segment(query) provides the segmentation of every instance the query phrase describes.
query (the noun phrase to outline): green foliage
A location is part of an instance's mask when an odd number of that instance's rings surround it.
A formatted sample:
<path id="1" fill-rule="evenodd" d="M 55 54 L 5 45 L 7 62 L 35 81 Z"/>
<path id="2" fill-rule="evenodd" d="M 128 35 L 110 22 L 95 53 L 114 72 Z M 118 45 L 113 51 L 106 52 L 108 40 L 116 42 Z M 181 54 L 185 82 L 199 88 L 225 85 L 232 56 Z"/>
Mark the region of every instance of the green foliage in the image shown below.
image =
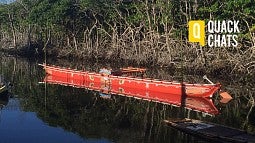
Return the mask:
<path id="1" fill-rule="evenodd" d="M 10 4 L 0 4 L 0 25 L 2 30 L 10 31 L 10 22 L 13 22 L 18 32 L 23 33 L 32 27 L 31 29 L 33 37 L 40 37 L 35 40 L 46 42 L 47 37 L 49 30 L 53 42 L 50 44 L 60 47 L 72 46 L 74 40 L 78 41 L 76 45 L 85 45 L 79 41 L 85 42 L 87 29 L 90 33 L 90 40 L 95 44 L 95 35 L 99 39 L 99 43 L 110 43 L 115 40 L 110 39 L 111 35 L 117 34 L 117 37 L 123 34 L 123 31 L 126 31 L 128 27 L 139 30 L 133 39 L 135 40 L 144 38 L 147 33 L 155 33 L 162 35 L 168 34 L 172 36 L 171 38 L 180 39 L 187 39 L 187 25 L 188 21 L 193 19 L 212 20 L 240 20 L 239 25 L 242 33 L 239 37 L 241 41 L 251 40 L 251 36 L 249 30 L 255 23 L 255 6 L 252 0 L 229 0 L 217 1 L 201 0 L 197 1 L 153 0 L 136 1 L 132 0 L 115 1 L 109 0 L 20 0 Z M 101 42 L 100 38 L 107 40 Z M 62 41 L 60 42 L 53 43 L 54 41 Z M 167 42 L 162 40 L 160 43 Z M 128 37 L 127 40 L 121 40 L 124 41 L 129 41 Z M 114 45 L 113 43 L 106 46 Z M 11 15 L 11 20 L 9 17 Z"/>
<path id="2" fill-rule="evenodd" d="M 6 23 L 8 23 L 8 14 L 6 9 L 8 9 L 6 7 L 8 6 L 4 5 L 1 4 L 0 7 L 0 21 L 1 29 L 4 28 L 5 30 L 6 27 Z M 5 28 L 3 27 L 4 25 L 5 27 Z"/>
<path id="3" fill-rule="evenodd" d="M 214 1 L 197 1 L 198 9 L 195 13 L 195 2 L 188 2 L 189 6 L 189 13 L 186 13 L 186 9 L 185 10 L 186 1 L 166 1 L 162 0 L 150 1 L 126 1 L 120 2 L 109 0 L 82 0 L 78 1 L 68 0 L 22 0 L 9 4 L 0 4 L 0 17 L 2 25 L 8 23 L 6 14 L 8 11 L 12 13 L 16 22 L 24 26 L 29 23 L 45 27 L 48 25 L 55 25 L 59 31 L 65 31 L 68 33 L 76 33 L 74 34 L 82 33 L 86 27 L 91 27 L 96 19 L 102 24 L 108 23 L 128 24 L 135 26 L 138 26 L 143 23 L 147 26 L 151 26 L 162 31 L 162 25 L 168 23 L 178 29 L 181 27 L 185 27 L 187 20 L 185 14 L 187 14 L 189 18 L 196 19 L 241 19 L 243 27 L 247 30 L 247 21 L 250 25 L 254 24 L 255 6 L 252 0 L 238 0 L 232 1 L 233 0 Z M 147 12 L 150 14 L 148 18 Z M 149 21 L 151 21 L 151 25 L 149 25 Z"/>
<path id="4" fill-rule="evenodd" d="M 255 6 L 253 1 L 251 0 L 234 0 L 236 1 L 230 0 L 225 0 L 221 1 L 209 1 L 206 3 L 200 5 L 198 14 L 201 19 L 206 19 L 225 20 L 239 20 L 242 31 L 244 31 L 244 33 L 247 33 L 250 26 L 255 23 L 255 16 L 254 18 L 255 12 Z M 211 18 L 210 16 L 211 14 Z M 248 22 L 248 26 L 247 24 Z"/>

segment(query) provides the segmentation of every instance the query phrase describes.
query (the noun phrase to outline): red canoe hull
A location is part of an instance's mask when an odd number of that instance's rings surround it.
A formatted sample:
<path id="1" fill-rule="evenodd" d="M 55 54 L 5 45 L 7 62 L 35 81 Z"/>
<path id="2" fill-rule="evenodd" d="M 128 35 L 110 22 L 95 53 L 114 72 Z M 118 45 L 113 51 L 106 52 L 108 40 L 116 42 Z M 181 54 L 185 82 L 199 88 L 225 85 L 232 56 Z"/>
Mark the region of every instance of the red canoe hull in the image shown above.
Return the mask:
<path id="1" fill-rule="evenodd" d="M 128 77 L 108 75 L 109 76 L 104 76 L 101 74 L 91 72 L 74 70 L 62 68 L 53 66 L 49 66 L 43 65 L 47 74 L 57 77 L 66 79 L 66 83 L 73 83 L 74 85 L 87 87 L 96 88 L 100 87 L 100 85 L 104 84 L 108 84 L 111 91 L 117 94 L 123 89 L 128 90 L 130 89 L 139 91 L 140 90 L 150 92 L 160 92 L 165 94 L 178 95 L 182 95 L 184 94 L 189 97 L 198 97 L 211 98 L 215 92 L 219 90 L 221 84 L 189 84 L 185 83 L 183 84 L 175 82 L 166 81 L 162 81 L 149 79 L 145 79 Z"/>

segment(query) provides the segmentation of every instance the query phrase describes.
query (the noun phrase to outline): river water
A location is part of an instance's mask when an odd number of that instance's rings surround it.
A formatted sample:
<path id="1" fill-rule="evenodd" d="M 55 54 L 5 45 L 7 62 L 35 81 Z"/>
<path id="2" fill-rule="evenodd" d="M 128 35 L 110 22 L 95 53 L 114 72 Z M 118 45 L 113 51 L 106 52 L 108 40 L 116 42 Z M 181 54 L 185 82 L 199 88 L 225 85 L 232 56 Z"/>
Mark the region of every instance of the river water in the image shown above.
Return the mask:
<path id="1" fill-rule="evenodd" d="M 209 142 L 198 138 L 192 137 L 165 125 L 162 121 L 169 118 L 187 117 L 217 123 L 245 130 L 251 133 L 255 134 L 255 113 L 252 102 L 254 94 L 254 87 L 253 83 L 240 83 L 235 80 L 227 80 L 212 78 L 213 81 L 220 81 L 224 87 L 235 99 L 226 104 L 222 104 L 217 100 L 214 101 L 216 106 L 219 110 L 220 114 L 211 116 L 200 112 L 191 111 L 168 105 L 115 95 L 110 99 L 101 98 L 98 92 L 92 91 L 85 89 L 53 84 L 48 84 L 40 83 L 45 78 L 45 71 L 38 65 L 41 61 L 18 58 L 1 54 L 1 63 L 0 67 L 1 75 L 3 76 L 14 85 L 11 91 L 13 97 L 3 101 L 4 105 L 0 112 L 0 142 L 6 143 L 29 142 L 44 143 L 42 142 L 53 143 L 59 142 L 64 143 L 80 143 L 84 142 L 88 143 L 135 142 L 148 142 L 195 143 L 199 142 L 204 143 Z M 55 61 L 53 60 L 48 62 L 56 65 L 93 71 L 97 71 L 104 66 L 108 66 L 115 68 L 126 66 L 119 64 L 118 65 L 94 63 L 84 61 L 80 63 L 63 61 Z M 165 70 L 152 69 L 148 71 L 147 76 L 160 79 L 177 80 L 180 78 L 178 73 Z M 193 75 L 191 76 L 184 76 L 184 79 L 193 82 L 201 82 L 202 75 Z"/>

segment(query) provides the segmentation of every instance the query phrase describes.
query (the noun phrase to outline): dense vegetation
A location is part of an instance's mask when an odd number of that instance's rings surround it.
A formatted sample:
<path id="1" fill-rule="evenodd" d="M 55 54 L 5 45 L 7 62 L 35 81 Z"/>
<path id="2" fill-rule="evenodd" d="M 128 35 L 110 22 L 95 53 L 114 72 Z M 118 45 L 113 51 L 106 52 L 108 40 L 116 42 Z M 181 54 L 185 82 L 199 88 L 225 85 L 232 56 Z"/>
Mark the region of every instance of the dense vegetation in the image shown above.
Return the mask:
<path id="1" fill-rule="evenodd" d="M 255 3 L 251 0 L 225 0 L 221 1 L 217 0 L 196 0 L 192 1 L 188 0 L 179 1 L 171 0 L 143 0 L 139 1 L 131 0 L 18 0 L 9 4 L 0 4 L 0 41 L 2 50 L 9 50 L 35 54 L 40 54 L 46 49 L 49 56 L 58 57 L 77 57 L 85 59 L 94 59 L 114 61 L 118 60 L 132 62 L 145 65 L 146 64 L 171 67 L 184 67 L 187 69 L 205 70 L 210 73 L 216 73 L 219 71 L 224 71 L 234 73 L 243 73 L 253 75 L 255 68 L 255 16 Z M 217 48 L 201 47 L 197 44 L 189 43 L 187 39 L 187 25 L 188 21 L 193 19 L 218 20 L 239 20 L 241 32 L 238 36 L 239 46 L 227 48 L 221 47 Z"/>

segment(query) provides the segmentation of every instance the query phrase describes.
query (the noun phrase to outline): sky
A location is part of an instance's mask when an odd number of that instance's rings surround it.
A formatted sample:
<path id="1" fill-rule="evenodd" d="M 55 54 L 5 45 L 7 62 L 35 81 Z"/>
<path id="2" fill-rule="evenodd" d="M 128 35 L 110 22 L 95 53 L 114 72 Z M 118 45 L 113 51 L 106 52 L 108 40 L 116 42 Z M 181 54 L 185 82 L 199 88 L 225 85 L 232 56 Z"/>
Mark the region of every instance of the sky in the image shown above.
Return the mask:
<path id="1" fill-rule="evenodd" d="M 0 3 L 10 3 L 15 1 L 17 0 L 0 0 Z"/>

